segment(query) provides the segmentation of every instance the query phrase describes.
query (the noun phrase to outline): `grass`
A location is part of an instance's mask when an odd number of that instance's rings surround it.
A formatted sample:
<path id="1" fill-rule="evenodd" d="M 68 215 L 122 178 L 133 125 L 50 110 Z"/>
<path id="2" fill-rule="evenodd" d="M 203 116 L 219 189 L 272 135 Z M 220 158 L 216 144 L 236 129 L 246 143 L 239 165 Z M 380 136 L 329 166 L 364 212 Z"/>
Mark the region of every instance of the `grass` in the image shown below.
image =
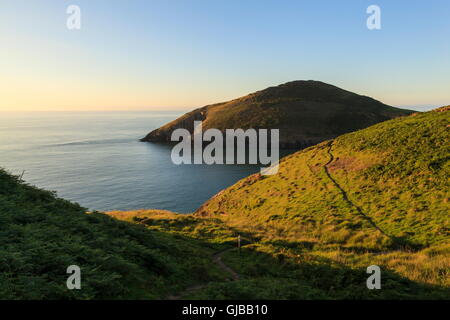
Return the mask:
<path id="1" fill-rule="evenodd" d="M 88 213 L 78 205 L 56 197 L 54 193 L 30 186 L 0 169 L 0 299 L 153 299 L 164 298 L 170 294 L 200 281 L 220 280 L 224 277 L 217 268 L 211 264 L 209 256 L 216 250 L 212 246 L 204 245 L 201 240 L 185 239 L 182 235 L 174 236 L 167 233 L 147 230 L 143 226 L 120 221 L 98 212 Z M 68 276 L 65 271 L 69 265 L 80 265 L 82 277 L 82 290 L 67 290 L 66 283 Z"/>

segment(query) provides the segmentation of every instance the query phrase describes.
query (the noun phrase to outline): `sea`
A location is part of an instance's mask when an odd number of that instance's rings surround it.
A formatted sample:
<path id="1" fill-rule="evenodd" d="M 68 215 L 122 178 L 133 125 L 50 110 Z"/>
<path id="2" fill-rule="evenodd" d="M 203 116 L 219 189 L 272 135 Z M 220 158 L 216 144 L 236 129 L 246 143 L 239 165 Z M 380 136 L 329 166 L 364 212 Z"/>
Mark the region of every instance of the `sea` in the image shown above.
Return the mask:
<path id="1" fill-rule="evenodd" d="M 89 210 L 107 211 L 112 210 L 160 209 L 183 213 L 193 212 L 207 200 L 221 190 L 230 186 L 242 178 L 259 171 L 260 167 L 255 165 L 174 165 L 170 157 L 172 146 L 164 144 L 146 143 L 138 141 L 152 130 L 182 115 L 185 111 L 148 111 L 144 112 L 0 112 L 0 167 L 13 174 L 23 176 L 23 180 L 32 185 L 56 192 L 58 196 L 77 203 Z"/>

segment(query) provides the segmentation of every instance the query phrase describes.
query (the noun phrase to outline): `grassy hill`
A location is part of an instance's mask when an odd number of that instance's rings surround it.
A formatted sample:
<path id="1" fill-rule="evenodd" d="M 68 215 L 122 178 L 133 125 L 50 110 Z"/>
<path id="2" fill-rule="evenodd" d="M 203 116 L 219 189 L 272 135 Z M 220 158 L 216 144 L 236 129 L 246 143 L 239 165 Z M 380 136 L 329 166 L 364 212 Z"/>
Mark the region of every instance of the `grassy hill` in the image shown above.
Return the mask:
<path id="1" fill-rule="evenodd" d="M 337 136 L 341 134 L 361 129 L 385 120 L 412 113 L 412 111 L 391 107 L 371 98 L 353 93 L 319 81 L 293 81 L 275 87 L 271 87 L 228 102 L 206 106 L 192 111 L 169 123 L 149 133 L 142 141 L 155 142 L 169 142 L 171 134 L 176 128 L 187 128 L 192 134 L 194 120 L 202 120 L 204 129 L 213 128 L 221 130 L 236 128 L 269 128 L 280 129 L 280 144 L 282 148 L 302 148 Z"/>
<path id="2" fill-rule="evenodd" d="M 209 256 L 214 250 L 213 246 L 191 239 L 187 241 L 181 236 L 174 237 L 166 233 L 150 232 L 141 226 L 120 221 L 99 213 L 88 213 L 78 205 L 55 197 L 54 193 L 29 186 L 0 169 L 0 299 L 148 299 L 163 298 L 174 292 L 199 281 L 206 281 L 223 278 L 218 269 L 211 265 Z M 68 276 L 65 271 L 69 265 L 77 265 L 81 268 L 82 290 L 67 290 L 66 283 Z"/>
<path id="3" fill-rule="evenodd" d="M 383 250 L 397 244 L 413 247 L 423 247 L 437 243 L 449 237 L 449 158 L 449 111 L 439 112 L 434 111 L 384 122 L 354 133 L 347 134 L 286 157 L 281 161 L 279 174 L 271 176 L 254 175 L 242 180 L 213 198 L 196 212 L 200 215 L 217 215 L 233 224 L 250 222 L 253 230 L 260 224 L 265 226 L 264 230 L 273 229 L 269 234 L 280 235 L 287 239 L 300 234 L 319 239 L 333 235 L 337 239 L 326 239 L 344 246 L 360 246 Z"/>

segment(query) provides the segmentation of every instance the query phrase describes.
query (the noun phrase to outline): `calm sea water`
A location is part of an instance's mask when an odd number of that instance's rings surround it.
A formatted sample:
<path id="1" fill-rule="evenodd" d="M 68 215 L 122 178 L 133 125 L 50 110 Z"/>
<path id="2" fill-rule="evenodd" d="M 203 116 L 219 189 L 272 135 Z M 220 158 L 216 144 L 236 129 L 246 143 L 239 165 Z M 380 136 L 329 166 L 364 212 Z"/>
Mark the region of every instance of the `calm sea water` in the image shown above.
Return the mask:
<path id="1" fill-rule="evenodd" d="M 192 212 L 213 195 L 242 178 L 258 171 L 259 166 L 241 165 L 173 165 L 170 158 L 171 146 L 139 142 L 138 140 L 150 131 L 169 121 L 174 119 L 184 112 L 119 112 L 97 113 L 93 112 L 79 113 L 0 113 L 0 166 L 15 174 L 20 174 L 24 171 L 24 180 L 33 185 L 57 192 L 59 196 L 74 201 L 91 210 L 126 210 L 146 208 L 165 209 L 183 213 Z"/>

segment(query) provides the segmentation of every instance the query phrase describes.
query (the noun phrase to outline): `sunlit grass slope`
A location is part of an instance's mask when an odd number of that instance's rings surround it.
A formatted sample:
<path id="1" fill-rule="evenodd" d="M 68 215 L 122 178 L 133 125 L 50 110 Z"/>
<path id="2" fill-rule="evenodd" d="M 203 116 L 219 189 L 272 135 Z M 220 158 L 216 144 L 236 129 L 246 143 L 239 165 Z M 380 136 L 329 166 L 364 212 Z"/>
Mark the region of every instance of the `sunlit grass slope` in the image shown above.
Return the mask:
<path id="1" fill-rule="evenodd" d="M 384 122 L 363 130 L 342 136 L 288 156 L 281 161 L 279 173 L 272 176 L 253 175 L 220 193 L 197 210 L 198 215 L 217 216 L 231 225 L 239 226 L 271 238 L 295 239 L 303 238 L 321 243 L 336 244 L 346 247 L 359 247 L 367 249 L 380 250 L 401 246 L 413 249 L 440 243 L 449 239 L 449 173 L 450 111 L 433 111 Z"/>

